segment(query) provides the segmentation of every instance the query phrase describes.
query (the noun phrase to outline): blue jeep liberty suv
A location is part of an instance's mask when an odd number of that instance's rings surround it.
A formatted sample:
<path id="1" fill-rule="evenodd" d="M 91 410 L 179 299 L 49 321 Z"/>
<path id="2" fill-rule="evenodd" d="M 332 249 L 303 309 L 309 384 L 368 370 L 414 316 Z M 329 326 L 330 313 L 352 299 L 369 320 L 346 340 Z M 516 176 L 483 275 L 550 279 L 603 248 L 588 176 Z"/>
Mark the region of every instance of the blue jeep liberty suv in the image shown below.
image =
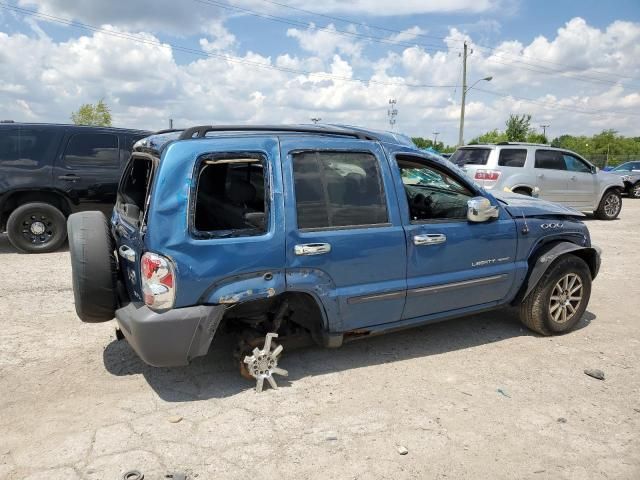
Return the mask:
<path id="1" fill-rule="evenodd" d="M 579 322 L 588 304 L 592 282 L 600 267 L 600 256 L 578 211 L 522 195 L 489 194 L 443 158 L 418 150 L 406 136 L 345 126 L 197 126 L 181 131 L 160 132 L 138 142 L 122 175 L 111 220 L 99 212 L 77 213 L 68 218 L 75 304 L 78 315 L 85 322 L 117 320 L 119 332 L 146 363 L 156 366 L 179 366 L 206 354 L 220 325 L 239 332 L 238 359 L 243 375 L 256 379 L 259 392 L 265 380 L 275 387 L 274 374 L 287 374 L 277 364 L 284 345 L 306 338 L 328 347 L 338 347 L 345 341 L 511 305 L 519 307 L 522 323 L 542 336 L 567 332 Z"/>

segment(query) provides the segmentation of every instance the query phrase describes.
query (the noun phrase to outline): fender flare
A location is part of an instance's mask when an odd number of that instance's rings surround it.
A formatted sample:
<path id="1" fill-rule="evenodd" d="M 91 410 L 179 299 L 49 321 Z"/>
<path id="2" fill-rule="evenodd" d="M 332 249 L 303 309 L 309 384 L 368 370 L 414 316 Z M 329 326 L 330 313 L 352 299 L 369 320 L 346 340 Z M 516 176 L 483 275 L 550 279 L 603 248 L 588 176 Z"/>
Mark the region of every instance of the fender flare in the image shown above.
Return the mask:
<path id="1" fill-rule="evenodd" d="M 521 299 L 526 298 L 537 285 L 542 277 L 555 261 L 559 258 L 570 253 L 582 258 L 587 264 L 591 272 L 592 279 L 595 279 L 599 271 L 601 262 L 601 249 L 596 246 L 587 247 L 578 245 L 574 243 L 566 241 L 562 241 L 553 245 L 549 248 L 543 250 L 538 256 L 535 262 L 530 268 L 530 272 L 526 281 L 526 287 L 520 290 L 525 292 L 517 297 Z"/>

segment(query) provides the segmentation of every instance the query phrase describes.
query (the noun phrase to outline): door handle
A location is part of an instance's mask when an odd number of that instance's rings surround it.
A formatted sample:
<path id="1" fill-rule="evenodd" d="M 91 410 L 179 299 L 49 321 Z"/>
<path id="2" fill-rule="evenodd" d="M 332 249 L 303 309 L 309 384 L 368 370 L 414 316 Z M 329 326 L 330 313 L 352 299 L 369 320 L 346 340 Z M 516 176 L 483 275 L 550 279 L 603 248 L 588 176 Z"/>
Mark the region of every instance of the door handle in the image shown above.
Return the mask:
<path id="1" fill-rule="evenodd" d="M 71 175 L 64 175 L 58 176 L 58 179 L 61 180 L 74 182 L 79 180 L 82 178 L 78 176 L 73 174 L 69 174 Z"/>
<path id="2" fill-rule="evenodd" d="M 413 240 L 414 245 L 418 246 L 423 245 L 434 245 L 444 243 L 446 242 L 446 235 L 442 234 L 425 234 L 421 235 L 414 235 Z"/>
<path id="3" fill-rule="evenodd" d="M 576 181 L 577 179 L 578 178 L 574 175 L 569 178 L 573 181 Z"/>
<path id="4" fill-rule="evenodd" d="M 294 250 L 295 255 L 301 256 L 304 255 L 308 256 L 315 255 L 320 255 L 328 253 L 331 251 L 331 245 L 328 243 L 311 243 L 307 244 L 301 244 L 295 245 Z"/>
<path id="5" fill-rule="evenodd" d="M 135 262 L 136 255 L 135 251 L 128 246 L 127 245 L 123 245 L 119 247 L 118 252 L 121 257 L 131 262 Z"/>
<path id="6" fill-rule="evenodd" d="M 537 178 L 544 178 L 544 174 L 539 174 L 538 173 Z"/>

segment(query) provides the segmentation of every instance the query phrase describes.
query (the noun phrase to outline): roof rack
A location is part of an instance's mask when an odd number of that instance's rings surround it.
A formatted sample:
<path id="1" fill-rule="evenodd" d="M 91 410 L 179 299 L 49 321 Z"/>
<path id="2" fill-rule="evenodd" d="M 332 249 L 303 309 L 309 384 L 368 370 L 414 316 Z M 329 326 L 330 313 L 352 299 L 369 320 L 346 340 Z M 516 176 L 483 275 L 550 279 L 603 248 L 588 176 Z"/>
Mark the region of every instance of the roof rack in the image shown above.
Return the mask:
<path id="1" fill-rule="evenodd" d="M 183 131 L 185 129 L 168 128 L 170 129 L 164 129 L 153 132 L 151 135 L 158 135 L 170 133 L 179 132 Z"/>
<path id="2" fill-rule="evenodd" d="M 537 143 L 531 142 L 518 142 L 506 141 L 502 141 L 504 142 L 499 142 L 495 145 L 531 145 L 535 146 L 536 145 L 540 145 L 549 146 L 550 144 Z"/>
<path id="3" fill-rule="evenodd" d="M 192 127 L 185 129 L 179 137 L 179 140 L 204 137 L 209 132 L 258 132 L 262 131 L 269 132 L 300 133 L 308 133 L 350 136 L 358 139 L 367 140 L 380 140 L 376 137 L 368 132 L 343 127 L 327 126 L 320 125 L 316 126 L 266 125 L 205 125 Z"/>

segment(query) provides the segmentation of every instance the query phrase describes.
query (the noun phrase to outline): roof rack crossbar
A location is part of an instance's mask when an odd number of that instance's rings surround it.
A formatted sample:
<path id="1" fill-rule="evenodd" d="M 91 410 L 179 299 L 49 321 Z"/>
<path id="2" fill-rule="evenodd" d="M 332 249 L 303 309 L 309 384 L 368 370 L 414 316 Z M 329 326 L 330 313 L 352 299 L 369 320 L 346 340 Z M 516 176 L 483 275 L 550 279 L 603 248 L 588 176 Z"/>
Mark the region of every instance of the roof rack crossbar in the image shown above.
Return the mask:
<path id="1" fill-rule="evenodd" d="M 240 132 L 260 132 L 258 131 L 274 132 L 309 133 L 350 136 L 364 140 L 378 140 L 377 138 L 367 133 L 346 128 L 318 126 L 283 126 L 261 125 L 204 125 L 187 128 L 183 131 L 178 140 L 204 137 L 209 132 L 222 132 L 227 131 L 231 132 L 235 131 Z"/>

